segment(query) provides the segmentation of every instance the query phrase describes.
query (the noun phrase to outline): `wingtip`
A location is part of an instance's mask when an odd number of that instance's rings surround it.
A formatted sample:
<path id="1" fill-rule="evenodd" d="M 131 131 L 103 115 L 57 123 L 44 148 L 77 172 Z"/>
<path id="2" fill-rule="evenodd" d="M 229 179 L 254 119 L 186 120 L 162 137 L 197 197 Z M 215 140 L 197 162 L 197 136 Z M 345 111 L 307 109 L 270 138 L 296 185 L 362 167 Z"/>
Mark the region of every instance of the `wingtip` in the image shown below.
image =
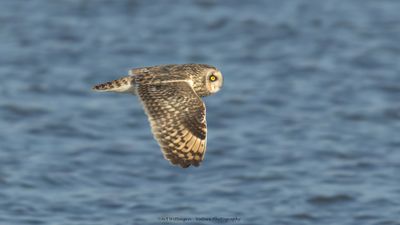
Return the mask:
<path id="1" fill-rule="evenodd" d="M 100 92 L 101 90 L 101 89 L 100 85 L 95 85 L 90 89 L 95 92 Z"/>
<path id="2" fill-rule="evenodd" d="M 126 76 L 128 77 L 123 77 L 119 79 L 103 83 L 99 84 L 96 85 L 92 87 L 92 90 L 98 92 L 114 92 L 131 93 L 133 90 L 133 83 L 132 85 L 133 78 L 130 76 Z"/>
<path id="3" fill-rule="evenodd" d="M 111 91 L 115 88 L 113 84 L 113 82 L 105 82 L 105 83 L 94 85 L 92 88 L 93 91 L 98 92 L 102 92 Z"/>

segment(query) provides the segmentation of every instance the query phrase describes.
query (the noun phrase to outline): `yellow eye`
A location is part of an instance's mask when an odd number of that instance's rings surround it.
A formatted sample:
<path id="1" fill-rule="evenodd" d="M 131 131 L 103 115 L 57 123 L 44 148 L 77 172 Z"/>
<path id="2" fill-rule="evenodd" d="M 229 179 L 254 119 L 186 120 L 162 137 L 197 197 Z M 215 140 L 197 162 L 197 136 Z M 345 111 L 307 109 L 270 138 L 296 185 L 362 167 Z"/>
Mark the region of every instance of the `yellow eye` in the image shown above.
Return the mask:
<path id="1" fill-rule="evenodd" d="M 209 78 L 209 80 L 213 82 L 217 80 L 217 77 L 215 75 L 211 75 Z"/>

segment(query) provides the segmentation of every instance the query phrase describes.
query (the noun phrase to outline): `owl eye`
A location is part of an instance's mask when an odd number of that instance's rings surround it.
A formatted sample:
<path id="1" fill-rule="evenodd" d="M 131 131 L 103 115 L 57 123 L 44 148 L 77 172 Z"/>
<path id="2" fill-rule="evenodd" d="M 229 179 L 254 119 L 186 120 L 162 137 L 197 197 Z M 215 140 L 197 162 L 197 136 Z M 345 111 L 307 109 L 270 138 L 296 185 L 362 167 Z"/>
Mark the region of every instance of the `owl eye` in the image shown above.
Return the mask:
<path id="1" fill-rule="evenodd" d="M 217 77 L 215 75 L 211 75 L 209 78 L 210 81 L 213 82 L 217 80 Z"/>

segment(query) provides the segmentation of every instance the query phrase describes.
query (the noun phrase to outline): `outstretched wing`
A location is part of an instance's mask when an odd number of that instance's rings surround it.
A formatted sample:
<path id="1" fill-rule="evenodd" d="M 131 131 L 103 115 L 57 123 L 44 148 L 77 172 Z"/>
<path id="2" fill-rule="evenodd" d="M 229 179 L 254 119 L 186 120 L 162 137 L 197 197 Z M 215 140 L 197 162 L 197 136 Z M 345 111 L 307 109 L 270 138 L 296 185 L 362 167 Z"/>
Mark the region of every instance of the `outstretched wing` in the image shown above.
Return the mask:
<path id="1" fill-rule="evenodd" d="M 137 87 L 137 93 L 144 107 L 149 119 L 153 133 L 162 150 L 165 158 L 169 160 L 172 164 L 177 164 L 185 168 L 191 165 L 198 166 L 204 157 L 206 146 L 206 134 L 207 130 L 206 123 L 206 111 L 205 106 L 201 99 L 194 91 L 187 81 L 171 81 L 169 82 L 162 82 L 155 84 L 139 84 Z"/>

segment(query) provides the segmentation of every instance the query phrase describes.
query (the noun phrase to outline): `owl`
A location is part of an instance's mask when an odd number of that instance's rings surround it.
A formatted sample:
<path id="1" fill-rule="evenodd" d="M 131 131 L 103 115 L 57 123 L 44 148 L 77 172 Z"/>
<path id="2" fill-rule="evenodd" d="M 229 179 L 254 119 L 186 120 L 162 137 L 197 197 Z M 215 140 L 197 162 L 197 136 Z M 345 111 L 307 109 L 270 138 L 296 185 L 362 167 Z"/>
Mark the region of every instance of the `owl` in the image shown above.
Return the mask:
<path id="1" fill-rule="evenodd" d="M 179 165 L 183 168 L 187 168 L 191 165 L 198 167 L 205 155 L 207 138 L 206 109 L 205 105 L 201 98 L 202 97 L 214 94 L 220 90 L 223 84 L 223 78 L 221 72 L 216 68 L 212 66 L 203 64 L 172 64 L 138 68 L 131 69 L 128 76 L 119 79 L 94 86 L 92 90 L 102 92 L 111 92 L 128 93 L 137 95 L 144 108 L 149 120 L 152 132 L 160 147 L 165 158 L 175 165 Z"/>

